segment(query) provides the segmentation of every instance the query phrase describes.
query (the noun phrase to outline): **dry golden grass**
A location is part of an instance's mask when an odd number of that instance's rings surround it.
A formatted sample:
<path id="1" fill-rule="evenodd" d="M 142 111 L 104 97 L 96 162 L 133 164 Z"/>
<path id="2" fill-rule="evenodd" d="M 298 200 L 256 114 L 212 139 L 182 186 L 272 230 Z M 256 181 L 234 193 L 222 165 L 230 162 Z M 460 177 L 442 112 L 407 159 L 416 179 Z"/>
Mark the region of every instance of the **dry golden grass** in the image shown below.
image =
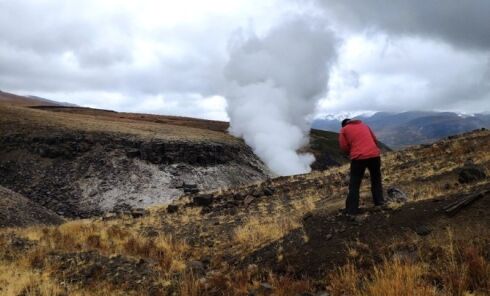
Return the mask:
<path id="1" fill-rule="evenodd" d="M 51 296 L 62 295 L 64 291 L 59 284 L 53 281 L 53 279 L 44 274 L 21 268 L 18 265 L 0 262 L 0 295 L 9 296 L 16 296 L 20 295 L 33 296 Z"/>
<path id="2" fill-rule="evenodd" d="M 320 285 L 307 280 L 271 274 L 259 267 L 244 269 L 226 265 L 220 258 L 228 252 L 237 258 L 249 255 L 253 251 L 269 243 L 279 240 L 292 231 L 301 228 L 303 215 L 316 210 L 336 210 L 342 206 L 345 195 L 345 177 L 348 171 L 348 165 L 323 172 L 314 172 L 308 175 L 280 178 L 270 181 L 277 194 L 264 198 L 257 198 L 251 206 L 232 215 L 220 213 L 201 213 L 201 208 L 180 206 L 178 214 L 167 215 L 164 208 L 152 209 L 151 214 L 140 219 L 120 218 L 111 221 L 85 220 L 70 222 L 57 227 L 33 227 L 25 229 L 4 230 L 37 242 L 36 246 L 21 254 L 10 262 L 0 262 L 0 284 L 4 284 L 11 295 L 17 295 L 28 286 L 33 291 L 43 291 L 35 295 L 55 295 L 60 291 L 68 291 L 70 295 L 125 295 L 123 291 L 102 283 L 97 287 L 78 287 L 62 285 L 53 278 L 51 273 L 57 271 L 48 269 L 38 271 L 33 267 L 51 252 L 62 253 L 85 251 L 95 251 L 107 257 L 117 255 L 137 259 L 148 259 L 156 263 L 162 282 L 177 281 L 176 295 L 209 295 L 211 290 L 226 295 L 247 295 L 254 290 L 260 296 L 261 283 L 266 282 L 272 286 L 274 295 L 295 295 L 314 290 Z M 490 266 L 485 242 L 470 242 L 470 238 L 488 235 L 488 231 L 469 233 L 467 244 L 455 240 L 450 233 L 443 237 L 435 237 L 425 249 L 421 247 L 414 262 L 382 253 L 387 258 L 375 266 L 355 265 L 367 254 L 362 250 L 351 248 L 345 253 L 353 262 L 333 273 L 321 285 L 328 286 L 332 295 L 392 296 L 399 295 L 464 295 L 472 290 L 475 295 L 488 295 L 490 290 Z M 383 164 L 387 185 L 400 186 L 412 200 L 432 198 L 454 192 L 463 193 L 467 188 L 462 185 L 449 191 L 442 188 L 440 183 L 423 179 L 443 174 L 461 166 L 467 156 L 465 150 L 468 145 L 459 145 L 452 162 L 446 165 L 442 162 L 448 157 L 440 157 L 434 152 L 433 159 L 425 160 L 417 165 L 400 170 L 399 165 L 417 158 L 417 153 L 408 152 L 400 161 L 393 152 L 386 155 Z M 200 260 L 207 256 L 212 256 L 212 270 L 205 275 L 188 272 L 186 264 L 190 260 Z M 473 161 L 488 167 L 488 155 L 482 147 L 482 153 L 474 154 Z M 159 229 L 159 235 L 148 237 L 141 231 L 146 228 Z M 364 181 L 363 191 L 369 197 L 369 181 Z M 197 245 L 184 242 L 186 236 L 197 240 Z M 213 247 L 207 246 L 204 238 L 212 237 Z M 44 111 L 36 111 L 40 121 L 45 115 Z M 215 195 L 227 194 L 227 190 L 222 189 Z M 276 257 L 279 261 L 282 255 L 280 249 Z M 171 229 L 163 235 L 161 229 Z M 15 269 L 17 273 L 8 273 L 9 269 Z M 145 290 L 135 292 L 145 296 Z M 174 274 L 180 274 L 177 279 L 170 277 Z M 324 184 L 317 180 L 328 180 Z M 281 191 L 281 186 L 287 190 Z"/>
<path id="3" fill-rule="evenodd" d="M 490 263 L 487 257 L 488 240 L 473 240 L 465 239 L 455 240 L 450 230 L 445 237 L 434 237 L 427 242 L 414 240 L 410 242 L 398 242 L 401 244 L 420 243 L 417 257 L 411 260 L 403 259 L 395 256 L 385 259 L 381 264 L 375 265 L 368 269 L 362 269 L 356 265 L 355 260 L 359 260 L 358 255 L 352 256 L 353 260 L 330 275 L 328 279 L 328 287 L 332 295 L 373 296 L 434 296 L 453 295 L 457 296 L 472 295 L 488 295 L 490 291 Z M 465 237 L 479 238 L 474 235 L 478 230 L 472 230 L 473 235 L 466 233 Z M 481 233 L 488 234 L 488 230 Z"/>
<path id="4" fill-rule="evenodd" d="M 292 230 L 300 227 L 299 221 L 291 218 L 292 217 L 265 217 L 261 218 L 255 217 L 250 217 L 247 222 L 237 228 L 234 234 L 235 241 L 247 249 L 253 249 L 261 246 L 265 244 L 279 239 Z"/>
<path id="5" fill-rule="evenodd" d="M 91 285 L 79 288 L 75 286 L 64 286 L 61 290 L 59 283 L 55 281 L 53 275 L 58 274 L 57 265 L 45 260 L 52 254 L 61 254 L 94 251 L 106 257 L 121 256 L 128 258 L 151 260 L 154 264 L 155 271 L 161 274 L 163 282 L 175 272 L 183 272 L 186 268 L 186 258 L 189 252 L 189 248 L 185 242 L 178 241 L 169 236 L 161 234 L 149 237 L 141 234 L 134 225 L 130 225 L 127 220 L 104 221 L 80 220 L 66 223 L 59 226 L 43 227 L 33 227 L 22 229 L 13 229 L 1 230 L 5 234 L 14 233 L 18 237 L 24 237 L 34 242 L 33 246 L 25 250 L 9 250 L 7 242 L 8 234 L 0 238 L 0 248 L 0 273 L 2 269 L 16 271 L 9 273 L 1 273 L 0 282 L 10 283 L 3 289 L 12 295 L 65 295 L 60 292 L 67 288 L 71 295 L 128 295 L 128 294 L 109 283 L 102 282 L 95 287 Z M 147 291 L 143 290 L 135 294 L 144 296 Z M 37 266 L 44 266 L 42 271 L 36 272 Z M 17 291 L 23 290 L 28 291 L 34 291 L 21 294 Z M 2 257 L 9 259 L 1 261 Z"/>
<path id="6" fill-rule="evenodd" d="M 333 295 L 373 296 L 410 296 L 414 295 L 421 296 L 428 296 L 437 295 L 435 287 L 425 282 L 423 278 L 427 273 L 427 267 L 420 264 L 411 264 L 403 263 L 398 260 L 386 261 L 379 267 L 374 267 L 372 273 L 368 276 L 362 275 L 358 269 L 352 264 L 342 267 L 330 280 L 330 290 Z"/>
<path id="7" fill-rule="evenodd" d="M 230 143 L 240 143 L 238 139 L 223 132 L 209 130 L 209 129 L 147 121 L 138 120 L 129 118 L 120 118 L 117 116 L 108 116 L 103 114 L 83 114 L 59 112 L 53 112 L 3 104 L 0 104 L 0 111 L 2 115 L 0 122 L 3 125 L 15 125 L 17 129 L 20 125 L 25 127 L 29 126 L 34 128 L 40 132 L 44 129 L 67 129 L 75 131 L 115 133 L 130 135 L 143 138 L 170 140 L 203 141 L 209 142 L 210 141 Z"/>
<path id="8" fill-rule="evenodd" d="M 315 198 L 311 196 L 308 196 L 300 200 L 292 201 L 288 212 L 280 211 L 281 207 L 276 207 L 276 208 L 272 215 L 259 215 L 248 217 L 247 221 L 236 228 L 234 232 L 234 240 L 241 246 L 248 250 L 254 249 L 281 238 L 293 230 L 302 227 L 301 218 L 307 213 L 313 211 L 316 207 Z"/>

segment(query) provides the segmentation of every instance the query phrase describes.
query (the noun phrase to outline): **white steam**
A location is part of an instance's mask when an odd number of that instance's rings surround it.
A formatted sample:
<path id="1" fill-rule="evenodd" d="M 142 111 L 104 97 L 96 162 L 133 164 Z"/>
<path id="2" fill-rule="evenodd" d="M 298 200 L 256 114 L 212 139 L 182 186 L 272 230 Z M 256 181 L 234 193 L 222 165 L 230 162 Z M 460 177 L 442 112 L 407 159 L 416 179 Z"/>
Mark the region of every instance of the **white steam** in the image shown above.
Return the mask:
<path id="1" fill-rule="evenodd" d="M 230 59 L 225 69 L 227 84 L 226 96 L 228 105 L 227 110 L 230 120 L 230 132 L 234 135 L 242 138 L 253 148 L 255 153 L 264 161 L 273 172 L 279 175 L 291 175 L 309 172 L 311 163 L 315 160 L 313 155 L 298 153 L 298 150 L 308 144 L 310 125 L 309 119 L 314 111 L 318 100 L 327 90 L 329 67 L 336 57 L 336 39 L 333 33 L 322 24 L 300 20 L 294 20 L 271 30 L 265 37 L 259 37 L 254 34 L 246 36 L 238 32 L 230 43 Z"/>

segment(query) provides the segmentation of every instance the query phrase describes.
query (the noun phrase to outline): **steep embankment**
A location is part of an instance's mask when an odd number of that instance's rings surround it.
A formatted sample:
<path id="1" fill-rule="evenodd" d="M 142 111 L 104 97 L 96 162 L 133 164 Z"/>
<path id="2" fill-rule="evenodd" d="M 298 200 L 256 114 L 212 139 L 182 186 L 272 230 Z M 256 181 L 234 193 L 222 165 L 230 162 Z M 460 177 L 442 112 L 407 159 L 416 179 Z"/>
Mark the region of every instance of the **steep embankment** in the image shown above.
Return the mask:
<path id="1" fill-rule="evenodd" d="M 38 225 L 61 224 L 64 220 L 53 212 L 47 209 L 19 194 L 0 186 L 0 227 L 13 227 Z"/>
<path id="2" fill-rule="evenodd" d="M 29 108 L 3 102 L 0 107 L 0 184 L 24 195 L 30 199 L 64 216 L 73 217 L 86 217 L 106 211 L 123 210 L 132 207 L 144 207 L 167 202 L 187 192 L 203 191 L 223 187 L 236 186 L 262 180 L 268 177 L 268 171 L 262 163 L 243 142 L 225 133 L 197 127 L 198 121 L 182 119 L 172 118 L 173 123 L 163 123 L 143 118 L 134 119 L 137 115 L 127 116 L 101 110 L 59 107 L 53 110 L 80 110 L 76 112 L 51 112 L 46 110 Z"/>

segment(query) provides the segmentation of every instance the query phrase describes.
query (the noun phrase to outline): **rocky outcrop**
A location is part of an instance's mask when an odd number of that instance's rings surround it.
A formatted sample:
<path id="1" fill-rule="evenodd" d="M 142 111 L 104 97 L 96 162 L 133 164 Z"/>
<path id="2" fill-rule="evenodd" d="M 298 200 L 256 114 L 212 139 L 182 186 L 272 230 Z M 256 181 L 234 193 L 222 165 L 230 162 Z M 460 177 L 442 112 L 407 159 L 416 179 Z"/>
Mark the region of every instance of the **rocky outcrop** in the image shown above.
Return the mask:
<path id="1" fill-rule="evenodd" d="M 63 216 L 72 217 L 86 217 L 103 214 L 103 212 L 112 211 L 123 205 L 133 208 L 142 208 L 167 202 L 181 195 L 220 188 L 241 185 L 262 180 L 268 177 L 268 171 L 262 163 L 245 144 L 240 143 L 155 140 L 147 140 L 128 135 L 55 130 L 50 133 L 29 135 L 12 133 L 0 135 L 0 184 L 24 195 L 33 201 Z"/>

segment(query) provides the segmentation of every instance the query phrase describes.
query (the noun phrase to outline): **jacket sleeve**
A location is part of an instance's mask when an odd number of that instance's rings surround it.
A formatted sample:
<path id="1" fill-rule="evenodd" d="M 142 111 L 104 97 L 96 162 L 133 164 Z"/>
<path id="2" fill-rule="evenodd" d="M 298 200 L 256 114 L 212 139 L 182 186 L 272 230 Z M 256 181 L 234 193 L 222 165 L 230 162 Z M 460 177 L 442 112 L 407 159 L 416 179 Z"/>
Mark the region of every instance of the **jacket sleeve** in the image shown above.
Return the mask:
<path id="1" fill-rule="evenodd" d="M 346 138 L 344 133 L 342 129 L 339 135 L 339 139 L 340 149 L 346 153 L 349 154 L 350 152 L 350 145 Z"/>
<path id="2" fill-rule="evenodd" d="M 379 147 L 379 142 L 378 142 L 377 138 L 371 129 L 370 127 L 369 129 L 370 133 L 376 145 Z"/>

